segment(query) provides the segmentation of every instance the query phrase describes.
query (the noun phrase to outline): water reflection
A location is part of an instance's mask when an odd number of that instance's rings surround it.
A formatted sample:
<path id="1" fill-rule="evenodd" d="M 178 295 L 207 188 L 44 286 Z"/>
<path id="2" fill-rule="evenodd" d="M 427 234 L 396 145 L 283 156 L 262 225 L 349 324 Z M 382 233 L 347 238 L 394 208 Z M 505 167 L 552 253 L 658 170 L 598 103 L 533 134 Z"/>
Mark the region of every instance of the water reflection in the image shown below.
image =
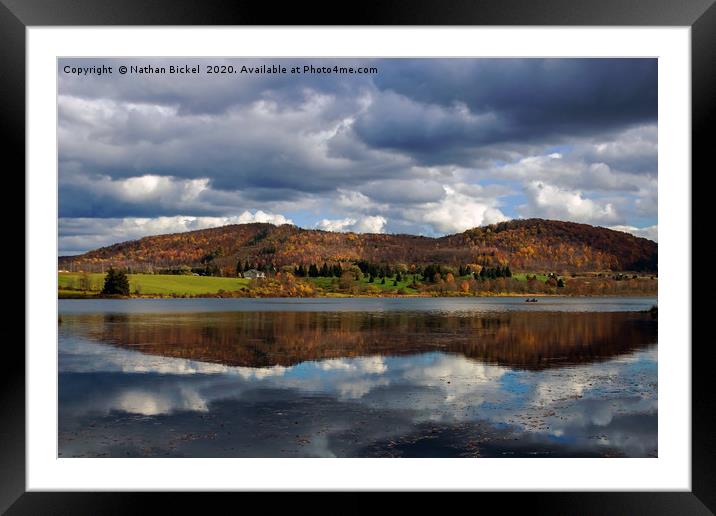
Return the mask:
<path id="1" fill-rule="evenodd" d="M 634 312 L 589 312 L 575 313 L 553 312 L 511 312 L 487 314 L 456 313 L 452 314 L 409 312 L 214 312 L 198 314 L 78 314 L 64 315 L 62 329 L 95 341 L 139 350 L 149 354 L 249 367 L 288 366 L 309 360 L 376 355 L 403 355 L 432 351 L 457 353 L 480 361 L 529 369 L 538 369 L 603 360 L 639 349 L 657 341 L 657 323 L 649 314 Z"/>
<path id="2" fill-rule="evenodd" d="M 331 457 L 626 456 L 655 456 L 657 452 L 657 321 L 642 313 L 499 313 L 245 312 L 188 314 L 63 314 L 60 330 L 59 446 L 61 456 L 254 456 Z"/>

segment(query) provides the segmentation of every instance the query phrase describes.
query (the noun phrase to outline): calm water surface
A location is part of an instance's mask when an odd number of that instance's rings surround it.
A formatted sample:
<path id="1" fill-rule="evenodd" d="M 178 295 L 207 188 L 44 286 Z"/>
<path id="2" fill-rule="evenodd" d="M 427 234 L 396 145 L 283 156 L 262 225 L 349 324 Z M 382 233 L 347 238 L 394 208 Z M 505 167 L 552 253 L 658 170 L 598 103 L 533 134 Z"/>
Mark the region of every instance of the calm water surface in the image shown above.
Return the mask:
<path id="1" fill-rule="evenodd" d="M 610 456 L 649 457 L 657 455 L 657 321 L 644 311 L 656 304 L 656 298 L 543 298 L 537 303 L 525 303 L 523 298 L 364 299 L 264 299 L 60 300 L 59 305 L 59 455 L 65 457 L 232 457 L 419 457 Z"/>

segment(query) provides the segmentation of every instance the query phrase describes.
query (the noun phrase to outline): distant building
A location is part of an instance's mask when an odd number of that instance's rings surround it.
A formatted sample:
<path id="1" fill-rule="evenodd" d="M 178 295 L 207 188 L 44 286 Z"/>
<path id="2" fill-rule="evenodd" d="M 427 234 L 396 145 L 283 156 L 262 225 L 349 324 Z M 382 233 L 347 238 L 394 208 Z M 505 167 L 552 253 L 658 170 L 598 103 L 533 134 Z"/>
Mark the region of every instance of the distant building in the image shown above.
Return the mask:
<path id="1" fill-rule="evenodd" d="M 265 273 L 256 269 L 249 269 L 243 273 L 244 278 L 253 279 L 260 278 L 264 278 L 266 277 Z"/>

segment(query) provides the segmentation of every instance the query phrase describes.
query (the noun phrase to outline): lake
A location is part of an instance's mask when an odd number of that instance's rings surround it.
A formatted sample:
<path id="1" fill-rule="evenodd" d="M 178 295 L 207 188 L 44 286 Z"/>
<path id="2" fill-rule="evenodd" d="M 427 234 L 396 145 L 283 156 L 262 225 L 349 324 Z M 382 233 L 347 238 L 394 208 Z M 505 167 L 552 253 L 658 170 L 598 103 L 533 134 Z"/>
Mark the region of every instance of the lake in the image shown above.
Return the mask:
<path id="1" fill-rule="evenodd" d="M 487 298 L 208 299 L 59 300 L 59 457 L 657 457 L 657 319 L 644 312 L 657 303 L 656 298 L 540 298 L 538 303 L 525 303 L 523 298 Z"/>

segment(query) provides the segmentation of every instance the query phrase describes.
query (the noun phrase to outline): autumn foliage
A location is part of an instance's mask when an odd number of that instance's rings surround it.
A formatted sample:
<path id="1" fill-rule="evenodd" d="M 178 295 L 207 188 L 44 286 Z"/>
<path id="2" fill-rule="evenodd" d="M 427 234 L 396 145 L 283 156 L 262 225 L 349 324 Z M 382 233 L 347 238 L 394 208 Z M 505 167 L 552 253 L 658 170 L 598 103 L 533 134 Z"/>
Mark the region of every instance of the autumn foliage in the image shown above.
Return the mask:
<path id="1" fill-rule="evenodd" d="M 510 267 L 512 271 L 559 271 L 563 273 L 606 270 L 655 272 L 657 268 L 657 243 L 625 233 L 578 223 L 526 218 L 472 229 L 462 233 L 438 238 L 409 235 L 341 233 L 304 229 L 291 225 L 276 226 L 262 223 L 234 225 L 182 233 L 153 236 L 97 249 L 81 255 L 59 258 L 59 268 L 68 270 L 103 271 L 110 267 L 117 267 L 136 272 L 152 272 L 157 269 L 186 266 L 191 267 L 206 267 L 209 262 L 214 275 L 236 276 L 237 262 L 246 262 L 259 266 L 270 265 L 278 271 L 281 267 L 318 264 L 344 264 L 344 269 L 360 261 L 392 265 L 401 264 L 407 267 L 423 267 L 429 264 L 442 264 L 456 268 L 466 264 L 484 267 Z"/>

